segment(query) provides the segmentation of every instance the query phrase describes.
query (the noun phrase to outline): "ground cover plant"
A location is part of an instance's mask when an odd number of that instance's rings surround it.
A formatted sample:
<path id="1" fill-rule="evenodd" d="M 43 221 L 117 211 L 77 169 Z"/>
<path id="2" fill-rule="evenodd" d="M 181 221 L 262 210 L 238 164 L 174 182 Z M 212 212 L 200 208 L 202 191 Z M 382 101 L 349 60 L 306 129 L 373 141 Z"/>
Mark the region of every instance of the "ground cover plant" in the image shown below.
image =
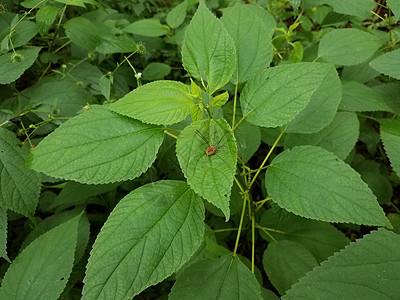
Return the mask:
<path id="1" fill-rule="evenodd" d="M 164 1 L 26 0 L 22 2 L 7 0 L 0 7 L 0 279 L 0 299 L 280 299 L 397 299 L 400 294 L 400 47 L 400 1 L 263 0 L 257 1 Z"/>

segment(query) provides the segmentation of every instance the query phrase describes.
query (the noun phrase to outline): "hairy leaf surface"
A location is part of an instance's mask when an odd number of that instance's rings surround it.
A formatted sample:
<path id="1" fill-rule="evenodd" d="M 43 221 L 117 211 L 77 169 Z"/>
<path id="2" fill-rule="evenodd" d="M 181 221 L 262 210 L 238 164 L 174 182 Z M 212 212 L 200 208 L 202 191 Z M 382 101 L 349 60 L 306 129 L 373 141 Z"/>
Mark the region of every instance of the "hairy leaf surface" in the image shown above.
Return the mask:
<path id="1" fill-rule="evenodd" d="M 119 113 L 139 120 L 146 123 L 167 125 L 176 123 L 185 119 L 195 105 L 190 94 L 190 88 L 186 85 L 180 82 L 163 80 L 161 81 L 155 81 L 139 87 L 129 93 L 121 99 L 110 106 L 111 109 Z"/>
<path id="2" fill-rule="evenodd" d="M 229 204 L 229 199 L 236 169 L 237 155 L 237 148 L 235 139 L 228 124 L 224 119 L 214 120 L 214 119 L 197 121 L 186 127 L 181 133 L 178 138 L 176 147 L 178 160 L 184 174 L 189 184 L 193 189 L 197 193 L 220 209 L 228 220 L 230 215 Z M 211 146 L 218 147 L 213 155 L 207 155 L 206 150 Z"/>
<path id="3" fill-rule="evenodd" d="M 91 109 L 67 121 L 43 140 L 32 152 L 27 161 L 27 165 L 33 169 L 54 177 L 77 181 L 82 183 L 97 184 L 114 182 L 136 178 L 150 167 L 163 140 L 163 131 L 159 127 L 148 125 L 111 111 L 104 107 L 99 106 Z"/>
<path id="4" fill-rule="evenodd" d="M 400 293 L 400 285 L 396 283 L 400 282 L 400 276 L 398 271 L 400 267 L 400 255 L 398 250 L 400 247 L 400 236 L 384 229 L 379 229 L 378 231 L 374 231 L 353 243 L 333 256 L 309 273 L 290 289 L 282 299 L 389 299 L 396 299 Z"/>
<path id="5" fill-rule="evenodd" d="M 264 127 L 275 127 L 283 125 L 293 120 L 296 115 L 305 108 L 314 93 L 321 84 L 331 69 L 331 65 L 316 63 L 298 63 L 294 64 L 284 65 L 267 69 L 248 81 L 240 97 L 240 103 L 242 108 L 243 114 L 247 116 L 246 120 L 256 125 Z"/>
<path id="6" fill-rule="evenodd" d="M 236 55 L 235 44 L 231 36 L 229 35 L 221 21 L 214 16 L 205 5 L 205 1 L 201 1 L 197 10 L 185 32 L 182 48 L 182 59 L 184 68 L 196 79 L 207 81 L 207 91 L 211 94 L 228 82 L 234 72 L 236 65 Z"/>
<path id="7" fill-rule="evenodd" d="M 20 143 L 12 132 L 2 128 L 0 128 L 0 198 L 0 206 L 5 210 L 9 209 L 26 216 L 33 215 L 37 206 L 41 187 L 38 175 L 33 171 L 25 168 L 24 165 L 29 152 L 26 148 L 20 147 Z"/>
<path id="8" fill-rule="evenodd" d="M 169 296 L 170 300 L 187 300 L 185 299 L 200 300 L 206 299 L 215 300 L 220 300 L 229 299 L 233 300 L 248 299 L 259 300 L 263 299 L 261 296 L 260 287 L 254 275 L 240 260 L 237 256 L 228 255 L 215 259 L 202 260 L 191 265 L 180 274 Z"/>
<path id="9" fill-rule="evenodd" d="M 177 181 L 160 181 L 155 183 L 148 184 L 133 191 L 120 201 L 113 210 L 98 236 L 91 252 L 84 281 L 83 299 L 107 299 L 130 299 L 149 286 L 157 283 L 169 276 L 191 257 L 200 245 L 203 239 L 204 227 L 204 206 L 201 198 L 193 192 L 185 182 Z"/>
<path id="10" fill-rule="evenodd" d="M 339 159 L 333 154 L 319 147 L 313 146 L 298 146 L 285 151 L 274 158 L 266 173 L 266 186 L 274 202 L 283 208 L 300 216 L 323 221 L 362 224 L 366 225 L 391 226 L 386 218 L 382 209 L 366 183 L 361 180 L 360 176 L 356 171 Z"/>

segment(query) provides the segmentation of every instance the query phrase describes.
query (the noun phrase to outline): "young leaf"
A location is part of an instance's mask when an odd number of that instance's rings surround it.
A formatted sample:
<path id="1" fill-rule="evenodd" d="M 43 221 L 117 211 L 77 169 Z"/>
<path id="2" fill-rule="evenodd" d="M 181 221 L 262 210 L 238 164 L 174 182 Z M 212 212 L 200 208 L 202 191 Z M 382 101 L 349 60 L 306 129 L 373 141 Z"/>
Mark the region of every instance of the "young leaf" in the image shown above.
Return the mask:
<path id="1" fill-rule="evenodd" d="M 327 74 L 323 79 L 320 85 L 311 97 L 310 101 L 305 108 L 298 114 L 295 117 L 290 123 L 286 131 L 288 133 L 314 133 L 319 131 L 332 122 L 342 97 L 342 89 L 340 80 L 336 70 L 332 65 Z"/>
<path id="2" fill-rule="evenodd" d="M 396 50 L 386 53 L 373 60 L 370 62 L 370 66 L 379 72 L 386 75 L 400 80 L 400 49 L 396 49 Z"/>
<path id="3" fill-rule="evenodd" d="M 155 19 L 143 19 L 135 22 L 124 28 L 124 31 L 130 33 L 148 37 L 156 37 L 164 35 L 168 32 L 168 27 L 164 25 L 162 25 L 158 19 L 154 18 Z"/>
<path id="4" fill-rule="evenodd" d="M 274 158 L 266 173 L 265 183 L 273 201 L 283 208 L 298 215 L 308 218 L 324 221 L 349 223 L 380 226 L 391 226 L 385 215 L 368 186 L 361 179 L 359 174 L 333 154 L 321 148 L 314 146 L 298 146 L 285 151 Z"/>
<path id="5" fill-rule="evenodd" d="M 381 128 L 380 126 L 381 137 L 385 150 L 388 156 L 392 167 L 399 177 L 400 175 L 400 119 L 393 120 L 389 119 L 380 120 Z"/>
<path id="6" fill-rule="evenodd" d="M 25 148 L 21 147 L 19 142 L 13 133 L 0 127 L 0 171 L 1 175 L 0 188 L 0 205 L 4 210 L 9 209 L 26 216 L 33 215 L 37 206 L 41 187 L 38 175 L 33 171 L 25 168 L 24 165 L 29 152 Z"/>
<path id="7" fill-rule="evenodd" d="M 202 91 L 200 87 L 191 79 L 190 78 L 191 82 L 191 86 L 190 91 L 191 95 L 197 99 L 201 99 L 202 98 L 201 93 Z"/>
<path id="8" fill-rule="evenodd" d="M 318 263 L 322 262 L 334 253 L 345 247 L 349 242 L 349 241 L 342 232 L 332 225 L 328 223 L 300 217 L 280 208 L 276 205 L 275 205 L 264 213 L 260 222 L 260 225 L 266 229 L 259 231 L 262 237 L 269 242 L 274 242 L 273 238 L 280 243 L 281 241 L 286 240 L 292 241 L 300 244 L 309 250 L 314 256 Z M 266 230 L 269 234 L 265 234 Z"/>
<path id="9" fill-rule="evenodd" d="M 83 299 L 130 299 L 149 286 L 157 283 L 169 276 L 185 263 L 199 247 L 203 239 L 204 229 L 204 208 L 202 199 L 193 192 L 185 182 L 177 181 L 161 181 L 154 183 L 148 184 L 133 191 L 120 201 L 110 215 L 98 236 L 91 252 L 84 281 Z"/>
<path id="10" fill-rule="evenodd" d="M 7 53 L 0 56 L 0 84 L 7 84 L 12 82 L 18 79 L 35 61 L 41 49 L 40 47 L 29 47 L 21 49 L 17 49 L 17 53 L 16 55 L 12 52 Z"/>
<path id="11" fill-rule="evenodd" d="M 264 127 L 275 127 L 283 125 L 291 121 L 299 112 L 305 108 L 314 93 L 321 84 L 323 80 L 331 70 L 331 66 L 327 64 L 313 63 L 299 63 L 279 66 L 268 69 L 249 80 L 242 92 L 240 99 L 243 114 L 247 116 L 246 120 L 256 125 Z"/>
<path id="12" fill-rule="evenodd" d="M 371 34 L 354 28 L 346 28 L 342 29 L 334 29 L 323 37 L 320 42 L 318 50 L 318 55 L 325 60 L 332 63 L 346 66 L 359 64 L 370 58 L 373 54 L 381 45 L 380 40 Z"/>
<path id="13" fill-rule="evenodd" d="M 200 1 L 200 4 L 194 16 L 186 30 L 182 48 L 182 54 L 183 66 L 191 75 L 197 79 L 207 81 L 207 92 L 211 94 L 228 82 L 234 71 L 236 64 L 236 53 L 234 41 L 228 33 L 221 21 L 216 18 L 207 8 L 204 1 Z"/>
<path id="14" fill-rule="evenodd" d="M 147 170 L 156 158 L 156 154 L 163 140 L 163 130 L 159 127 L 151 126 L 113 112 L 104 107 L 99 106 L 91 109 L 67 121 L 42 141 L 32 152 L 27 161 L 27 165 L 34 170 L 40 171 L 50 176 L 91 184 L 98 184 L 122 181 L 137 177 Z"/>
<path id="15" fill-rule="evenodd" d="M 223 16 L 221 19 L 226 29 L 233 39 L 235 43 L 237 56 L 236 68 L 232 77 L 234 83 L 240 83 L 246 81 L 261 71 L 267 68 L 272 60 L 273 54 L 273 48 L 269 38 L 269 32 L 272 29 L 267 27 L 260 17 L 251 9 L 251 5 L 236 4 L 235 6 L 227 8 L 223 10 Z M 272 27 L 275 27 L 275 23 Z"/>
<path id="16" fill-rule="evenodd" d="M 398 250 L 400 246 L 400 236 L 384 229 L 379 229 L 378 231 L 374 231 L 353 243 L 333 256 L 309 273 L 290 289 L 282 299 L 286 300 L 293 299 L 396 299 L 400 293 L 400 285 L 395 283 L 400 281 L 400 276 L 398 271 L 400 267 L 400 256 Z"/>
<path id="17" fill-rule="evenodd" d="M 358 140 L 359 134 L 359 122 L 356 114 L 349 112 L 338 112 L 330 124 L 320 131 L 312 134 L 288 134 L 285 138 L 284 144 L 286 148 L 291 148 L 298 145 L 312 145 L 321 147 L 333 153 L 342 160 L 346 159 Z"/>
<path id="18" fill-rule="evenodd" d="M 195 104 L 190 93 L 190 88 L 186 85 L 182 83 L 174 81 L 163 80 L 161 81 L 155 81 L 139 87 L 127 94 L 121 99 L 110 106 L 112 110 L 119 113 L 139 120 L 146 123 L 168 125 L 183 121 L 191 111 Z"/>
<path id="19" fill-rule="evenodd" d="M 203 119 L 204 109 L 202 104 L 201 103 L 197 103 L 192 109 L 191 114 L 191 118 L 193 122 L 198 121 Z"/>
<path id="20" fill-rule="evenodd" d="M 75 249 L 77 241 L 77 229 L 80 215 L 67 222 L 60 225 L 38 237 L 23 250 L 16 258 L 10 266 L 4 277 L 0 291 L 0 299 L 58 299 L 67 282 L 73 267 Z"/>
<path id="21" fill-rule="evenodd" d="M 58 8 L 55 6 L 49 6 L 47 5 L 38 10 L 36 14 L 36 22 L 39 32 L 42 36 L 46 34 L 55 20 L 57 16 L 58 12 Z"/>
<path id="22" fill-rule="evenodd" d="M 223 119 L 215 120 L 209 119 L 195 122 L 185 128 L 178 137 L 176 148 L 178 161 L 189 184 L 193 189 L 197 193 L 203 197 L 222 211 L 227 219 L 230 217 L 229 200 L 233 183 L 237 160 L 237 148 L 234 136 L 227 122 Z M 208 155 L 206 153 L 210 147 L 216 147 L 216 151 L 212 154 Z"/>
<path id="23" fill-rule="evenodd" d="M 224 105 L 228 100 L 229 98 L 229 94 L 228 92 L 224 92 L 224 93 L 218 95 L 214 97 L 213 98 L 212 102 L 212 106 L 216 107 L 220 107 Z"/>
<path id="24" fill-rule="evenodd" d="M 281 295 L 282 295 L 295 283 L 308 272 L 318 265 L 317 261 L 308 249 L 296 242 L 286 240 L 282 240 L 277 243 L 273 242 L 269 243 L 267 248 L 264 253 L 263 260 L 263 266 L 271 282 Z"/>
<path id="25" fill-rule="evenodd" d="M 339 106 L 340 110 L 361 112 L 364 111 L 392 111 L 391 106 L 387 105 L 380 95 L 371 88 L 358 82 L 351 81 L 342 84 L 342 91 L 343 93 L 342 100 Z"/>
<path id="26" fill-rule="evenodd" d="M 230 254 L 216 259 L 209 259 L 200 261 L 191 265 L 180 273 L 174 286 L 169 296 L 169 300 L 187 300 L 185 299 L 200 300 L 206 299 L 213 300 L 225 299 L 236 300 L 245 299 L 262 300 L 260 286 L 255 277 L 245 265 L 240 260 L 237 256 L 233 256 Z"/>

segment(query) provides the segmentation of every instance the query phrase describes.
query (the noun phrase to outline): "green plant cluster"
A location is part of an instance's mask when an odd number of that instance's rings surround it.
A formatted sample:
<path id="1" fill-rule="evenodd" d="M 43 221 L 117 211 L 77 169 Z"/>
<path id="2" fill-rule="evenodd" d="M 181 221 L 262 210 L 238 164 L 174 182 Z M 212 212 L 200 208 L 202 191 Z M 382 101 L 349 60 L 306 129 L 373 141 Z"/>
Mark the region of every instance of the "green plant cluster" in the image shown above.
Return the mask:
<path id="1" fill-rule="evenodd" d="M 400 289 L 400 0 L 373 1 L 369 0 L 336 1 L 332 0 L 180 0 L 176 1 L 154 0 L 109 1 L 83 0 L 6 0 L 0 8 L 0 299 L 162 299 L 181 300 L 193 299 L 399 299 Z"/>

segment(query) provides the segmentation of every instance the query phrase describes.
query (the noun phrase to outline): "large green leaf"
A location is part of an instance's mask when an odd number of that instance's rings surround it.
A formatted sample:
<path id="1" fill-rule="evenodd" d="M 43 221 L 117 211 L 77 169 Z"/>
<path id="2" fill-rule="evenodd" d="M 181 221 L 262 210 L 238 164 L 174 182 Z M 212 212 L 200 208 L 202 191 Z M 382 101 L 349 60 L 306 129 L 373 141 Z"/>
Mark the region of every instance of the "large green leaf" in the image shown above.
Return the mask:
<path id="1" fill-rule="evenodd" d="M 190 94 L 190 88 L 186 85 L 182 83 L 174 81 L 155 81 L 139 87 L 129 93 L 121 99 L 110 106 L 111 109 L 119 113 L 142 121 L 143 122 L 154 124 L 162 124 L 167 125 L 176 123 L 184 120 L 191 111 L 194 106 L 194 102 Z"/>
<path id="2" fill-rule="evenodd" d="M 380 126 L 381 137 L 385 150 L 389 158 L 392 167 L 395 172 L 400 176 L 400 119 L 392 120 L 390 119 L 380 120 L 381 128 Z"/>
<path id="3" fill-rule="evenodd" d="M 184 68 L 195 78 L 203 80 L 207 82 L 207 91 L 211 94 L 228 82 L 234 72 L 236 65 L 236 55 L 235 44 L 231 36 L 229 35 L 221 21 L 216 18 L 208 9 L 203 1 L 201 1 L 197 10 L 185 32 L 182 48 L 182 58 Z"/>
<path id="4" fill-rule="evenodd" d="M 271 282 L 281 295 L 309 271 L 319 265 L 310 251 L 299 243 L 287 240 L 283 240 L 276 243 L 269 243 L 267 248 L 264 253 L 263 260 L 263 266 Z"/>
<path id="5" fill-rule="evenodd" d="M 29 152 L 26 148 L 20 147 L 20 143 L 13 133 L 0 127 L 0 202 L 0 206 L 5 210 L 9 209 L 26 216 L 33 215 L 38 204 L 40 189 L 41 187 L 39 177 L 34 171 L 25 168 L 24 165 Z"/>
<path id="6" fill-rule="evenodd" d="M 400 294 L 400 275 L 399 271 L 400 265 L 400 236 L 384 229 L 379 229 L 351 244 L 333 256 L 309 273 L 293 286 L 282 299 L 389 299 L 397 299 Z"/>
<path id="7" fill-rule="evenodd" d="M 259 231 L 263 238 L 270 242 L 276 241 L 289 240 L 301 244 L 311 252 L 319 263 L 346 246 L 349 242 L 349 241 L 342 232 L 332 225 L 328 223 L 300 217 L 280 208 L 276 204 L 265 213 L 264 213 L 260 221 L 260 225 L 264 228 Z"/>
<path id="8" fill-rule="evenodd" d="M 328 4 L 332 6 L 334 11 L 341 14 L 352 15 L 359 17 L 363 19 L 370 17 L 371 11 L 375 8 L 375 4 L 374 0 L 357 0 L 347 1 L 327 0 L 318 0 L 318 4 Z"/>
<path id="9" fill-rule="evenodd" d="M 234 83 L 240 83 L 246 81 L 262 70 L 267 68 L 272 60 L 273 54 L 273 48 L 269 38 L 271 29 L 267 27 L 260 17 L 253 10 L 251 5 L 236 4 L 235 6 L 223 10 L 223 16 L 221 20 L 228 32 L 232 37 L 235 43 L 237 56 L 236 68 L 232 77 Z"/>
<path id="10" fill-rule="evenodd" d="M 185 263 L 199 247 L 203 239 L 204 227 L 204 207 L 201 198 L 194 193 L 185 182 L 178 181 L 161 181 L 145 185 L 133 191 L 118 203 L 110 215 L 98 236 L 91 252 L 84 281 L 83 299 L 130 299 L 149 286 L 157 283 L 169 276 Z"/>
<path id="11" fill-rule="evenodd" d="M 197 121 L 186 127 L 181 133 L 178 138 L 176 147 L 178 160 L 184 174 L 187 179 L 188 183 L 193 189 L 197 193 L 222 210 L 228 220 L 230 215 L 229 204 L 229 199 L 236 169 L 237 155 L 237 148 L 235 139 L 227 122 L 223 119 L 216 120 L 210 119 Z M 217 147 L 215 154 L 207 155 L 206 150 L 210 147 Z"/>
<path id="12" fill-rule="evenodd" d="M 65 22 L 64 26 L 66 34 L 71 41 L 75 44 L 89 51 L 93 52 L 101 43 L 101 36 L 98 31 L 98 29 L 94 23 L 85 18 L 81 17 L 75 17 Z"/>
<path id="13" fill-rule="evenodd" d="M 49 114 L 63 118 L 72 117 L 86 105 L 96 102 L 95 98 L 86 90 L 71 80 L 67 79 L 61 79 L 52 77 L 54 78 L 47 78 L 34 85 L 30 88 L 23 91 L 23 95 L 30 99 L 30 104 L 41 104 L 35 113 L 35 114 L 45 120 L 49 119 Z"/>
<path id="14" fill-rule="evenodd" d="M 77 229 L 80 215 L 67 222 L 60 225 L 38 237 L 23 250 L 11 264 L 4 277 L 0 291 L 0 298 L 9 300 L 32 299 L 58 299 L 67 282 L 73 267 L 75 249 L 77 241 Z"/>
<path id="15" fill-rule="evenodd" d="M 183 1 L 168 12 L 166 20 L 167 24 L 172 28 L 176 28 L 180 26 L 184 21 L 186 17 L 186 13 L 188 6 L 188 2 L 187 0 L 183 0 Z"/>
<path id="16" fill-rule="evenodd" d="M 342 91 L 343 93 L 342 100 L 339 106 L 340 110 L 361 112 L 364 111 L 392 111 L 391 107 L 383 100 L 379 93 L 375 91 L 371 88 L 358 82 L 350 81 L 342 84 Z"/>
<path id="17" fill-rule="evenodd" d="M 240 99 L 242 110 L 248 121 L 256 125 L 264 127 L 275 127 L 283 125 L 293 120 L 296 115 L 305 108 L 314 93 L 331 70 L 331 66 L 327 64 L 313 63 L 298 63 L 279 66 L 268 69 L 249 80 L 242 93 Z"/>
<path id="18" fill-rule="evenodd" d="M 380 47 L 381 43 L 379 39 L 367 32 L 352 28 L 346 28 L 344 29 L 334 29 L 323 37 L 320 42 L 318 50 L 318 55 L 325 60 L 340 65 L 354 65 L 359 64 L 371 57 L 376 50 Z"/>
<path id="19" fill-rule="evenodd" d="M 163 140 L 163 132 L 161 128 L 144 124 L 135 120 L 118 114 L 100 106 L 92 108 L 62 124 L 59 128 L 45 138 L 32 152 L 27 161 L 27 165 L 33 169 L 54 177 L 77 181 L 82 183 L 97 184 L 114 182 L 131 179 L 140 175 L 150 167 Z"/>
<path id="20" fill-rule="evenodd" d="M 169 296 L 170 300 L 185 300 L 189 299 L 196 300 L 223 300 L 227 299 L 234 300 L 246 299 L 259 300 L 263 299 L 261 296 L 260 286 L 255 277 L 245 265 L 240 260 L 237 256 L 233 256 L 231 254 L 215 259 L 202 260 L 191 265 L 181 273 L 180 273 L 174 286 Z"/>
<path id="21" fill-rule="evenodd" d="M 265 183 L 273 201 L 283 208 L 300 216 L 323 221 L 362 224 L 366 225 L 391 226 L 367 184 L 362 181 L 359 174 L 333 154 L 319 147 L 313 146 L 298 146 L 290 150 L 285 151 L 274 158 L 266 173 Z"/>
<path id="22" fill-rule="evenodd" d="M 154 18 L 155 19 L 143 19 L 135 22 L 124 28 L 124 31 L 127 32 L 143 36 L 152 37 L 156 37 L 161 36 L 167 33 L 168 31 L 168 27 L 164 25 L 162 25 L 158 19 Z"/>
<path id="23" fill-rule="evenodd" d="M 397 22 L 400 18 L 400 1 L 398 0 L 387 0 L 387 2 L 395 17 L 395 20 L 393 21 Z"/>
<path id="24" fill-rule="evenodd" d="M 38 32 L 38 28 L 36 24 L 33 22 L 25 20 L 23 20 L 16 26 L 15 31 L 12 36 L 12 43 L 14 48 L 15 48 L 26 45 L 33 37 L 35 37 Z"/>
<path id="25" fill-rule="evenodd" d="M 396 50 L 386 53 L 373 60 L 370 62 L 370 66 L 379 72 L 386 75 L 396 78 L 396 79 L 400 79 L 400 49 L 396 49 Z"/>
<path id="26" fill-rule="evenodd" d="M 286 131 L 288 133 L 314 133 L 319 131 L 330 123 L 331 123 L 335 115 L 342 96 L 341 83 L 336 70 L 332 65 L 330 69 L 319 86 L 311 97 L 310 101 L 306 107 L 292 120 Z"/>
<path id="27" fill-rule="evenodd" d="M 389 105 L 392 110 L 396 115 L 400 115 L 400 82 L 398 81 L 395 81 L 391 82 L 383 83 L 373 86 L 372 89 L 380 94 L 384 101 Z"/>
<path id="28" fill-rule="evenodd" d="M 50 6 L 46 5 L 37 11 L 36 16 L 36 22 L 39 32 L 42 36 L 46 34 L 52 25 L 56 18 L 58 13 L 58 8 L 55 6 Z"/>
<path id="29" fill-rule="evenodd" d="M 7 84 L 12 82 L 18 79 L 25 71 L 27 69 L 33 64 L 38 56 L 39 52 L 42 49 L 39 47 L 28 47 L 30 48 L 17 49 L 17 56 L 15 56 L 13 52 L 5 53 L 7 54 L 0 55 L 0 84 Z"/>
<path id="30" fill-rule="evenodd" d="M 291 148 L 298 145 L 311 145 L 318 146 L 332 152 L 341 159 L 344 161 L 357 142 L 359 135 L 359 122 L 356 114 L 349 112 L 338 112 L 330 124 L 320 131 L 312 134 L 288 134 L 285 138 L 284 144 L 286 148 Z"/>

